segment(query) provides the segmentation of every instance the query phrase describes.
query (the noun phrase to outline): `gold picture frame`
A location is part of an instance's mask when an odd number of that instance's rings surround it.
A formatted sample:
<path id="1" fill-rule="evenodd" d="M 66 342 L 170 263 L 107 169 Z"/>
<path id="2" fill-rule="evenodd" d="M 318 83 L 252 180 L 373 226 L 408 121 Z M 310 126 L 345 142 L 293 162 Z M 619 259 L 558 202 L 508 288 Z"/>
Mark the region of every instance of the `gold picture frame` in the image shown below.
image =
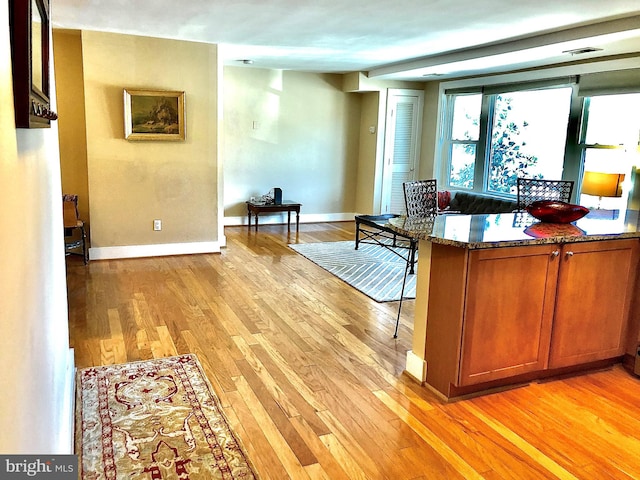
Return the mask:
<path id="1" fill-rule="evenodd" d="M 147 90 L 124 89 L 124 105 L 125 139 L 137 141 L 141 140 L 180 141 L 186 139 L 185 108 L 185 92 L 181 91 Z"/>

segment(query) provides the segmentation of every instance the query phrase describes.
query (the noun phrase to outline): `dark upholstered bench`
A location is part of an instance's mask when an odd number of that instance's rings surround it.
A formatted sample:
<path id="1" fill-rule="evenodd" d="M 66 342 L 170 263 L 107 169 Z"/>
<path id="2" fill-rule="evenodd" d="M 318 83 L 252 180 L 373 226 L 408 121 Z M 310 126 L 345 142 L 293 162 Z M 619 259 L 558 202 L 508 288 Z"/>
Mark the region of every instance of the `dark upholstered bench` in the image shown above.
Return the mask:
<path id="1" fill-rule="evenodd" d="M 456 191 L 452 192 L 452 197 L 449 206 L 443 213 L 449 211 L 464 214 L 486 214 L 507 213 L 512 212 L 517 210 L 517 202 L 514 200 L 503 199 L 484 194 L 473 192 Z"/>

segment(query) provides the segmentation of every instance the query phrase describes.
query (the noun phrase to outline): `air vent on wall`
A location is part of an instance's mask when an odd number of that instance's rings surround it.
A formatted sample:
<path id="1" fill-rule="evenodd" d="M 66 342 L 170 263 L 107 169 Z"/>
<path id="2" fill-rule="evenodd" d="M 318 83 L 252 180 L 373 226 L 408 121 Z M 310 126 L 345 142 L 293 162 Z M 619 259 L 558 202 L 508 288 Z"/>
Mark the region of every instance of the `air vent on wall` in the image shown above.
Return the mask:
<path id="1" fill-rule="evenodd" d="M 580 48 L 576 49 L 568 50 L 563 51 L 562 53 L 573 55 L 580 55 L 593 52 L 602 51 L 602 49 L 601 48 L 591 47 L 583 47 L 585 48 Z"/>

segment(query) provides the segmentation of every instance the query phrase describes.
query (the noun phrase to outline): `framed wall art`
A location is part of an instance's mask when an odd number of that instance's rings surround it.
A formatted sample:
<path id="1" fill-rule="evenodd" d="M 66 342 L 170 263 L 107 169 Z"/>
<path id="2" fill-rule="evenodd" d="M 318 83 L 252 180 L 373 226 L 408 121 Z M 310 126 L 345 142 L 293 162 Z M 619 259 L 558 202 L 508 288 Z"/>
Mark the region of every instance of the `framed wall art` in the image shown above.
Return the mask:
<path id="1" fill-rule="evenodd" d="M 124 104 L 125 138 L 132 141 L 145 140 L 174 141 L 185 140 L 185 95 L 184 91 L 140 90 L 124 89 Z"/>
<path id="2" fill-rule="evenodd" d="M 57 120 L 57 115 L 50 107 L 50 57 L 49 0 L 9 0 L 9 7 L 14 99 L 15 119 L 17 128 L 25 128 L 50 127 L 51 120 Z"/>

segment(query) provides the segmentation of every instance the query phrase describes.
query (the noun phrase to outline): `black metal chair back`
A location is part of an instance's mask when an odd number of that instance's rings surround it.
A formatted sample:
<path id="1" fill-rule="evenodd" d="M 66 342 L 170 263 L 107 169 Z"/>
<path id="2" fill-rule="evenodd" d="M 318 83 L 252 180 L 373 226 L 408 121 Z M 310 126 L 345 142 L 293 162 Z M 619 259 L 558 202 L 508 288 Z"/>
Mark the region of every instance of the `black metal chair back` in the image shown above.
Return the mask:
<path id="1" fill-rule="evenodd" d="M 548 180 L 525 178 L 517 178 L 517 200 L 518 210 L 524 210 L 530 204 L 535 201 L 542 200 L 553 200 L 569 202 L 573 191 L 574 182 L 567 180 Z"/>
<path id="2" fill-rule="evenodd" d="M 429 179 L 427 180 L 420 180 L 407 182 L 403 183 L 406 210 L 409 217 L 422 217 L 435 216 L 437 213 L 438 198 L 437 191 L 437 183 L 435 179 Z"/>

